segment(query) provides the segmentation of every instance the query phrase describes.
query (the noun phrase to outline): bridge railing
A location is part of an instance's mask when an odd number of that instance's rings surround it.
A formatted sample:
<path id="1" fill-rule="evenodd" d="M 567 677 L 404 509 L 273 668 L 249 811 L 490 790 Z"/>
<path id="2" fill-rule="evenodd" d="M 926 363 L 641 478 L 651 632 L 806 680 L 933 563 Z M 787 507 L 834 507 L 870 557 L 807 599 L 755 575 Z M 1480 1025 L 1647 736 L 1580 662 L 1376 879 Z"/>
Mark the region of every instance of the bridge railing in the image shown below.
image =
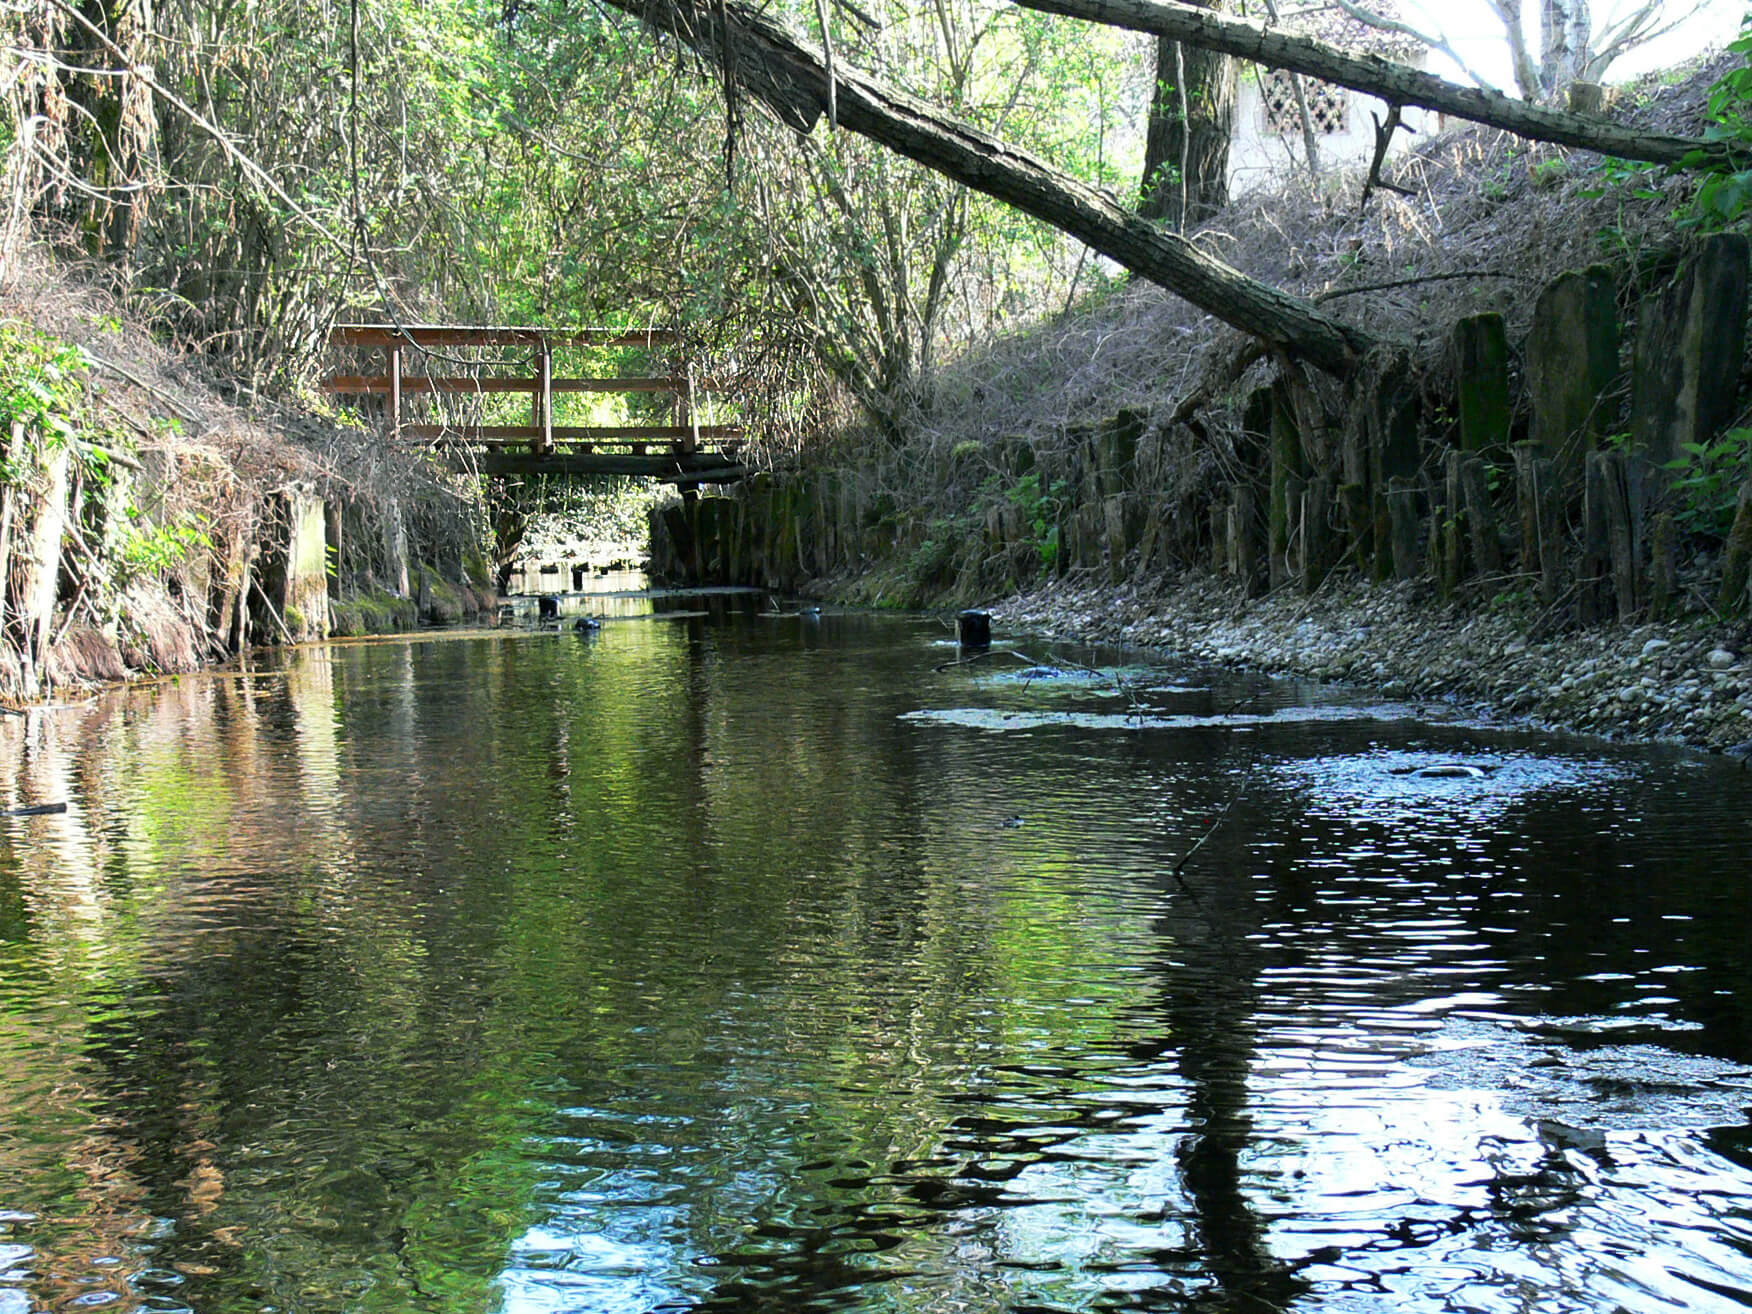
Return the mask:
<path id="1" fill-rule="evenodd" d="M 672 330 L 553 329 L 519 326 L 344 324 L 330 330 L 331 346 L 382 349 L 388 352 L 388 372 L 382 375 L 336 374 L 324 380 L 323 389 L 336 397 L 386 397 L 386 423 L 391 441 L 470 451 L 483 455 L 482 470 L 489 473 L 536 467 L 544 460 L 555 472 L 696 475 L 708 467 L 728 473 L 747 432 L 741 425 L 699 423 L 698 402 L 701 395 L 725 391 L 717 380 L 695 377 L 690 368 L 662 376 L 556 377 L 552 366 L 556 347 L 676 347 L 679 339 Z M 554 397 L 578 393 L 607 394 L 669 393 L 676 398 L 676 424 L 556 425 Z M 532 348 L 537 372 L 529 376 L 408 374 L 405 369 L 407 351 L 516 345 Z M 408 417 L 407 399 L 417 395 L 500 395 L 523 393 L 530 397 L 531 417 L 527 424 L 411 421 Z M 667 458 L 647 470 L 650 458 Z"/>

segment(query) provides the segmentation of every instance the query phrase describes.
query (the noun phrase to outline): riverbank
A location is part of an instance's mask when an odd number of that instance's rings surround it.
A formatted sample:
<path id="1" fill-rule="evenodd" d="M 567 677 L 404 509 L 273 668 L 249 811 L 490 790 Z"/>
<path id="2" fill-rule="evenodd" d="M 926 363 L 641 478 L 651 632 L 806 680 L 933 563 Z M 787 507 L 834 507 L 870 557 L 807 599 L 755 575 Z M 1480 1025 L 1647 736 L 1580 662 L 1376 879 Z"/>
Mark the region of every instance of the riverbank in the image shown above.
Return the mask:
<path id="1" fill-rule="evenodd" d="M 249 648 L 455 621 L 497 609 L 481 541 L 479 491 L 441 464 L 387 446 L 375 430 L 325 408 L 316 397 L 267 399 L 191 345 L 161 342 L 125 303 L 60 266 L 45 250 L 21 254 L 0 294 L 0 705 L 21 705 L 129 678 L 178 673 L 229 660 Z"/>
<path id="2" fill-rule="evenodd" d="M 1425 582 L 1371 585 L 1335 577 L 1312 596 L 1286 590 L 1247 600 L 1239 587 L 1207 574 L 1194 574 L 1160 590 L 1136 586 L 1102 587 L 1075 580 L 1055 582 L 988 608 L 1002 631 L 1163 649 L 1177 655 L 1327 681 L 1361 684 L 1391 695 L 1452 700 L 1486 717 L 1623 739 L 1681 743 L 1742 756 L 1752 752 L 1752 636 L 1744 624 L 1725 624 L 1705 614 L 1660 624 L 1629 624 L 1543 633 L 1537 604 L 1499 599 L 1479 607 L 1440 603 Z"/>

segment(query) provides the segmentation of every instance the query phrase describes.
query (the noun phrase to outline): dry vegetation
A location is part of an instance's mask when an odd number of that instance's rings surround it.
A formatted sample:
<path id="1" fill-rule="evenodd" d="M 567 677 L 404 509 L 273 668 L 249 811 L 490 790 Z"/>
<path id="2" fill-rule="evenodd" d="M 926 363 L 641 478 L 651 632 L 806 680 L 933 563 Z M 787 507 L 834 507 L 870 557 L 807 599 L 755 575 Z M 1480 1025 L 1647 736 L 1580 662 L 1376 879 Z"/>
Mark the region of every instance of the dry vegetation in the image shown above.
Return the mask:
<path id="1" fill-rule="evenodd" d="M 233 650 L 243 634 L 219 602 L 267 538 L 275 490 L 298 484 L 345 508 L 357 539 L 338 566 L 348 583 L 369 576 L 382 543 L 358 532 L 398 504 L 417 556 L 460 564 L 472 546 L 474 487 L 438 471 L 414 453 L 388 452 L 377 433 L 295 402 L 240 398 L 235 381 L 218 377 L 207 359 L 167 349 L 140 318 L 95 284 L 96 271 L 67 269 L 42 252 L 25 251 L 9 265 L 13 276 L 0 294 L 0 319 L 80 347 L 87 364 L 80 452 L 73 466 L 61 594 L 48 677 L 56 684 L 189 669 Z M 149 533 L 174 525 L 191 532 L 144 569 L 132 569 L 117 538 L 134 526 Z M 16 697 L 27 685 L 11 648 L 0 672 L 0 696 Z M 122 486 L 125 508 L 119 516 L 104 503 Z M 112 481 L 105 467 L 126 472 Z"/>
<path id="2" fill-rule="evenodd" d="M 1426 367 L 1439 365 L 1454 321 L 1486 310 L 1504 313 L 1512 342 L 1524 335 L 1538 291 L 1562 271 L 1602 261 L 1616 267 L 1626 313 L 1654 276 L 1669 269 L 1681 234 L 1673 219 L 1696 185 L 1690 177 L 1653 170 L 1628 171 L 1589 154 L 1535 144 L 1493 130 L 1464 127 L 1428 141 L 1390 166 L 1391 180 L 1416 192 L 1410 198 L 1379 191 L 1360 209 L 1361 178 L 1354 174 L 1296 175 L 1279 189 L 1245 195 L 1200 230 L 1198 242 L 1244 272 L 1312 299 L 1384 339 L 1407 344 Z M 1002 440 L 1019 437 L 1044 454 L 1076 440 L 1076 431 L 1128 410 L 1148 418 L 1177 486 L 1164 491 L 1187 495 L 1223 470 L 1240 432 L 1240 400 L 1275 367 L 1241 335 L 1153 285 L 1134 282 L 1115 289 L 1106 299 L 966 357 L 944 371 L 930 400 L 914 415 L 907 448 L 887 463 L 883 482 L 929 517 L 953 515 L 969 494 L 969 444 L 978 444 L 992 458 L 973 481 L 1000 469 Z M 1731 55 L 1619 88 L 1613 112 L 1640 128 L 1697 133 L 1708 93 Z"/>

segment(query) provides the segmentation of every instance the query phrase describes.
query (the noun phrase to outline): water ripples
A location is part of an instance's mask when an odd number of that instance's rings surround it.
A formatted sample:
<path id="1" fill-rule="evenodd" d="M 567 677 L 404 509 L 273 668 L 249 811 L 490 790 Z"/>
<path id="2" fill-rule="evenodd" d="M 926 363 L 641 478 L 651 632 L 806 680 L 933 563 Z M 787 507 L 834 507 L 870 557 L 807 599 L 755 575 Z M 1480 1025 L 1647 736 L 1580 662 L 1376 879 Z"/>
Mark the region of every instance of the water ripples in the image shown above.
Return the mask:
<path id="1" fill-rule="evenodd" d="M 503 1313 L 1248 1309 L 1446 1311 L 1743 1309 L 1752 1299 L 1752 992 L 1743 930 L 1746 782 L 1693 760 L 1416 719 L 1414 710 L 1203 671 L 1159 671 L 1046 653 L 1050 671 L 939 670 L 938 627 L 826 613 L 804 625 L 703 613 L 573 635 L 337 649 L 261 678 L 126 696 L 93 747 L 33 743 L 31 769 L 74 796 L 61 828 L 0 833 L 0 1181 L 0 1312 L 115 1306 L 221 1314 L 262 1307 Z"/>

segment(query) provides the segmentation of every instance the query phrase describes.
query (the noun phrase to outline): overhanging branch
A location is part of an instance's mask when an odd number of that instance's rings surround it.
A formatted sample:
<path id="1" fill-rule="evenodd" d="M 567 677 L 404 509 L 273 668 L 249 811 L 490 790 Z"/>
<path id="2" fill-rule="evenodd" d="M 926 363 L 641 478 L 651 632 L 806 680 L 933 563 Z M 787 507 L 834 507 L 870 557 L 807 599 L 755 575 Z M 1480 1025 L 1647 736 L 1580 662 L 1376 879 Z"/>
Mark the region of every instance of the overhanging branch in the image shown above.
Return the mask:
<path id="1" fill-rule="evenodd" d="M 1231 17 L 1173 0 L 1014 0 L 1024 7 L 1165 37 L 1239 57 L 1268 67 L 1285 69 L 1376 96 L 1391 104 L 1431 109 L 1529 138 L 1627 159 L 1674 165 L 1701 152 L 1703 159 L 1724 159 L 1729 151 L 1725 143 L 1668 134 L 1639 132 L 1599 116 L 1570 113 L 1537 105 L 1488 90 L 1466 86 L 1375 56 L 1357 56 L 1318 40 L 1275 31 L 1255 21 Z"/>
<path id="2" fill-rule="evenodd" d="M 1315 309 L 1310 303 L 1246 275 L 1032 155 L 836 60 L 830 81 L 838 123 L 959 182 L 1039 218 L 1229 324 L 1329 372 L 1346 373 L 1373 341 L 1368 335 Z M 808 132 L 828 106 L 830 78 L 823 57 L 784 27 L 738 0 L 608 0 L 612 4 L 673 35 L 715 64 L 732 57 L 740 89 L 759 98 L 796 131 Z"/>

